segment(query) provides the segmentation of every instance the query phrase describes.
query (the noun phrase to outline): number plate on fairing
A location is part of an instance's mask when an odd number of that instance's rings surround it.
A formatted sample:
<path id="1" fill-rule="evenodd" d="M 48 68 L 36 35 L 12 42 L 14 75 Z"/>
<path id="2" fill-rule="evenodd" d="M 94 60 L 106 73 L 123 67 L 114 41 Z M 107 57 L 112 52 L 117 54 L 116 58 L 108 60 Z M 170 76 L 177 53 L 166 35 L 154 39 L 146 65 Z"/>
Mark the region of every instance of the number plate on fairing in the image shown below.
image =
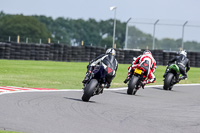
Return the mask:
<path id="1" fill-rule="evenodd" d="M 142 72 L 143 71 L 137 68 L 135 69 L 135 73 L 142 75 L 141 74 Z"/>

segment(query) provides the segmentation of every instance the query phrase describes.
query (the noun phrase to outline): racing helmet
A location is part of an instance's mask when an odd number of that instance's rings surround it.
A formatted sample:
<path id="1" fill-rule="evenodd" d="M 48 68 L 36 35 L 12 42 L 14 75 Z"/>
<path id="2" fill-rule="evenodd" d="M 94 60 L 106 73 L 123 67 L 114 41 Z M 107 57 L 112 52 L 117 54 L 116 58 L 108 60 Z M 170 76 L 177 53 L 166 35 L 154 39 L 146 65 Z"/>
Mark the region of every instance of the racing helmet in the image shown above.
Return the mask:
<path id="1" fill-rule="evenodd" d="M 112 48 L 110 48 L 106 50 L 106 54 L 111 54 L 115 56 L 116 55 L 116 51 Z"/>
<path id="2" fill-rule="evenodd" d="M 146 54 L 152 54 L 150 50 L 145 50 L 143 53 L 143 55 Z"/>
<path id="3" fill-rule="evenodd" d="M 114 57 L 116 55 L 116 51 L 112 48 L 108 48 L 110 49 L 107 49 L 106 54 L 112 54 Z"/>
<path id="4" fill-rule="evenodd" d="M 183 56 L 187 57 L 187 52 L 185 50 L 181 50 L 183 51 L 180 51 L 180 55 L 185 55 Z"/>

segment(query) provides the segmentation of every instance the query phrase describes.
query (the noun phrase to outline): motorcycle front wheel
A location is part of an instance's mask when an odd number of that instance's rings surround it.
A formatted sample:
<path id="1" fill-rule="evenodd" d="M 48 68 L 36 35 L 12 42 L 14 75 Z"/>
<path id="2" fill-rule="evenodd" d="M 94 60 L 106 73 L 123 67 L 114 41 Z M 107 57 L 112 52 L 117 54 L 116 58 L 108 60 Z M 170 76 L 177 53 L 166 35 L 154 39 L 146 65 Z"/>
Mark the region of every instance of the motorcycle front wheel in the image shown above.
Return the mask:
<path id="1" fill-rule="evenodd" d="M 92 79 L 86 86 L 84 89 L 84 93 L 82 97 L 82 100 L 86 102 L 88 102 L 90 99 L 94 94 L 96 87 L 98 83 L 99 82 L 95 79 Z"/>
<path id="2" fill-rule="evenodd" d="M 164 80 L 164 84 L 163 89 L 166 90 L 171 90 L 173 86 L 173 82 L 174 74 L 172 73 L 168 73 L 165 78 Z"/>

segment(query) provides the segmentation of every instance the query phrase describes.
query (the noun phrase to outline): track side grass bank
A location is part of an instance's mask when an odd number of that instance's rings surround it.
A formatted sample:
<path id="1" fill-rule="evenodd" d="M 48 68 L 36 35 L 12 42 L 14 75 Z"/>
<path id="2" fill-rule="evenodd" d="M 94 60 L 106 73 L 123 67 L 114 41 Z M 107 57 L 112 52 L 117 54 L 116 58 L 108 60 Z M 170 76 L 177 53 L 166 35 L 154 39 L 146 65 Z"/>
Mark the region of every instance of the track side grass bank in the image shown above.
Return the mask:
<path id="1" fill-rule="evenodd" d="M 23 132 L 19 132 L 9 131 L 0 131 L 0 133 L 21 133 Z"/>
<path id="2" fill-rule="evenodd" d="M 82 85 L 81 81 L 82 81 L 85 75 L 87 69 L 86 68 L 88 64 L 88 62 L 65 62 L 43 61 L 38 61 L 18 60 L 0 60 L 0 86 L 7 86 L 30 87 L 47 88 L 64 89 L 81 89 Z M 117 74 L 111 85 L 111 88 L 118 87 L 126 87 L 127 85 L 123 83 L 123 82 L 127 75 L 128 67 L 131 64 L 119 64 L 117 72 Z M 181 81 L 180 84 L 185 84 L 200 83 L 200 68 L 191 68 L 191 69 L 188 73 L 188 80 Z M 162 85 L 163 83 L 163 75 L 166 67 L 164 66 L 158 66 L 155 73 L 156 79 L 156 83 L 155 81 L 154 85 Z"/>

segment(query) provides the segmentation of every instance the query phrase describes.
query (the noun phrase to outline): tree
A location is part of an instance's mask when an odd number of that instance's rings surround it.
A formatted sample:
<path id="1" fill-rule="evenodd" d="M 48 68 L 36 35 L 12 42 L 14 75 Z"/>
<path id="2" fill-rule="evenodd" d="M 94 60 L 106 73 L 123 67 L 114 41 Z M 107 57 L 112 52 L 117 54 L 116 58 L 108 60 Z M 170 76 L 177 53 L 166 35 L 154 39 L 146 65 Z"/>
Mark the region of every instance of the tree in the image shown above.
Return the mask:
<path id="1" fill-rule="evenodd" d="M 42 39 L 46 39 L 50 37 L 50 33 L 47 29 L 45 25 L 37 20 L 36 18 L 29 16 L 18 15 L 14 15 L 10 16 L 7 15 L 0 18 L 0 36 L 14 36 L 21 35 L 19 36 L 24 37 Z"/>

